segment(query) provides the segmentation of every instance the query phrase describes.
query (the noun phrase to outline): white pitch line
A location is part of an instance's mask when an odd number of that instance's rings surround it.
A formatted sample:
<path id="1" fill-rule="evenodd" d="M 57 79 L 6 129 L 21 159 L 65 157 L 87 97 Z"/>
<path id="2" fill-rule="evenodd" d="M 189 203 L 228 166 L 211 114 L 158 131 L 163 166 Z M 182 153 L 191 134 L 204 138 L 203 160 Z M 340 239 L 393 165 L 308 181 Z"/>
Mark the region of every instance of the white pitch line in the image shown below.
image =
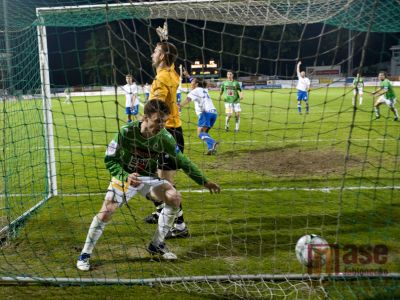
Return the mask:
<path id="1" fill-rule="evenodd" d="M 84 145 L 80 146 L 59 146 L 54 148 L 57 149 L 67 149 L 86 148 L 104 148 L 104 149 L 108 146 L 106 145 Z M 239 141 L 231 142 L 233 141 L 223 142 L 225 144 L 233 144 L 238 143 L 236 144 L 245 143 L 258 143 L 262 141 L 254 140 L 242 140 L 244 141 Z M 185 142 L 185 145 L 197 144 L 201 144 L 204 142 L 198 141 L 194 141 L 196 142 Z"/>
<path id="2" fill-rule="evenodd" d="M 297 191 L 314 192 L 318 192 L 329 193 L 333 191 L 337 191 L 343 189 L 340 187 L 330 187 L 312 188 L 290 187 L 273 187 L 269 188 L 222 188 L 222 192 L 226 191 L 237 192 L 235 191 L 252 192 L 264 192 L 287 191 Z M 351 187 L 344 187 L 343 190 L 400 190 L 400 186 L 353 186 Z M 59 192 L 58 196 L 63 197 L 76 197 L 105 195 L 106 192 L 97 192 L 93 193 L 79 193 L 75 194 L 65 193 L 65 194 Z M 209 191 L 205 189 L 179 189 L 180 192 L 187 193 L 209 193 Z M 8 194 L 7 197 L 30 197 L 35 196 L 35 194 Z M 0 198 L 6 197 L 5 195 L 1 193 Z M 36 194 L 37 196 L 42 194 Z"/>
<path id="3" fill-rule="evenodd" d="M 349 140 L 345 139 L 291 139 L 287 139 L 283 140 L 277 141 L 264 140 L 266 141 L 254 140 L 250 140 L 228 141 L 221 141 L 221 144 L 237 144 L 258 143 L 263 143 L 268 144 L 275 143 L 287 143 L 310 142 L 345 142 Z M 88 148 L 106 148 L 108 145 L 83 145 L 81 146 L 59 146 L 54 149 L 67 149 Z M 388 139 L 386 138 L 360 139 L 355 138 L 350 141 L 388 141 Z M 184 142 L 188 145 L 197 144 L 201 144 L 204 142 L 198 141 L 194 141 L 190 142 Z M 397 141 L 397 139 L 392 139 L 392 141 Z"/>
<path id="4" fill-rule="evenodd" d="M 287 139 L 283 140 L 277 141 L 264 140 L 266 141 L 254 140 L 250 140 L 228 141 L 221 141 L 221 144 L 237 144 L 258 143 L 263 143 L 268 144 L 275 143 L 288 143 L 311 142 L 345 142 L 349 140 L 347 139 L 292 139 Z M 63 146 L 55 147 L 55 149 L 59 149 L 88 148 L 106 148 L 106 145 L 85 145 L 87 146 L 81 145 L 83 146 Z M 350 141 L 387 141 L 391 139 L 385 138 L 372 138 L 370 139 L 366 138 L 360 139 L 354 138 Z M 192 142 L 186 142 L 184 143 L 190 145 L 193 144 L 201 144 L 204 142 L 197 141 Z M 397 139 L 392 139 L 392 141 L 397 141 Z"/>
<path id="5" fill-rule="evenodd" d="M 250 143 L 258 144 L 262 143 L 268 145 L 268 144 L 291 143 L 301 143 L 301 142 L 305 143 L 326 142 L 347 142 L 348 139 L 294 139 L 288 139 L 276 141 L 271 141 L 266 139 L 265 141 L 255 140 L 250 140 L 228 141 L 221 141 L 221 144 L 252 144 Z M 81 144 L 83 145 L 69 146 L 59 146 L 53 149 L 86 149 L 101 148 L 106 149 L 107 145 L 95 145 Z M 400 137 L 399 139 L 391 138 L 393 139 L 383 138 L 376 138 L 366 139 L 368 138 L 358 139 L 354 138 L 350 141 L 396 141 L 394 142 L 400 141 Z M 185 142 L 186 145 L 202 144 L 204 142 L 198 141 L 191 142 Z M 44 147 L 40 147 L 35 149 L 36 150 L 44 149 Z M 23 147 L 19 147 L 19 149 L 30 149 Z M 3 148 L 0 147 L 1 152 Z"/>

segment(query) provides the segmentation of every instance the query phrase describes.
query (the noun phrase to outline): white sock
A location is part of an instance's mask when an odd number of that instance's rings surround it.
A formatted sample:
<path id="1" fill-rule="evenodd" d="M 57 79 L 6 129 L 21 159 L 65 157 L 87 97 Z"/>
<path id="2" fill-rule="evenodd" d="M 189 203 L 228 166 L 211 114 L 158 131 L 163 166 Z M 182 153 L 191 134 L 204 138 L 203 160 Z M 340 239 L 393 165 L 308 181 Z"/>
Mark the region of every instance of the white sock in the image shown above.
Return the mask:
<path id="1" fill-rule="evenodd" d="M 174 225 L 173 225 L 176 229 L 181 230 L 185 229 L 186 225 L 185 222 L 179 223 L 179 225 L 176 221 Z M 183 209 L 182 211 L 181 207 L 176 215 L 176 220 L 183 215 Z"/>
<path id="2" fill-rule="evenodd" d="M 228 128 L 229 128 L 229 121 L 230 117 L 226 116 L 225 123 L 225 127 Z"/>
<path id="3" fill-rule="evenodd" d="M 395 107 L 394 109 L 395 117 L 399 118 L 397 117 L 399 117 L 398 112 L 398 111 Z"/>
<path id="4" fill-rule="evenodd" d="M 183 214 L 183 209 L 180 208 L 176 215 L 176 218 L 181 217 Z"/>
<path id="5" fill-rule="evenodd" d="M 175 223 L 174 227 L 179 230 L 184 230 L 186 228 L 186 224 L 184 222 L 179 224 Z"/>
<path id="6" fill-rule="evenodd" d="M 380 116 L 380 112 L 378 107 L 374 107 L 375 113 L 378 118 Z"/>
<path id="7" fill-rule="evenodd" d="M 363 101 L 363 97 L 360 96 L 359 101 L 360 106 L 361 105 Z"/>
<path id="8" fill-rule="evenodd" d="M 355 97 L 353 97 L 352 100 L 352 104 L 354 107 L 355 103 Z"/>
<path id="9" fill-rule="evenodd" d="M 89 229 L 85 243 L 84 248 L 83 248 L 81 253 L 86 253 L 91 254 L 99 238 L 100 238 L 107 223 L 100 220 L 97 216 L 94 216 L 94 217 Z"/>
<path id="10" fill-rule="evenodd" d="M 165 206 L 161 212 L 158 219 L 158 226 L 155 233 L 153 237 L 152 243 L 156 246 L 165 241 L 164 240 L 166 235 L 173 225 L 175 219 L 177 214 L 180 209 L 179 207 L 173 207 L 167 204 L 165 204 Z"/>
<path id="11" fill-rule="evenodd" d="M 241 117 L 236 117 L 235 120 L 236 121 L 235 124 L 235 130 L 239 130 L 240 118 Z"/>

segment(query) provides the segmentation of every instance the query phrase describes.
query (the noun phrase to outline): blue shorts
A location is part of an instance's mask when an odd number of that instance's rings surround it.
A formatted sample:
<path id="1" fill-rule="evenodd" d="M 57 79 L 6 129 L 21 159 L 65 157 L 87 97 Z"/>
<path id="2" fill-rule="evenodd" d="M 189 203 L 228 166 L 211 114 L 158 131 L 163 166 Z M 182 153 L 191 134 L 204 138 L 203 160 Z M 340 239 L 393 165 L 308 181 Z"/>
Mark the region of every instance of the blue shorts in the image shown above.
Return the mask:
<path id="1" fill-rule="evenodd" d="M 204 127 L 211 128 L 214 124 L 217 118 L 217 113 L 215 112 L 203 112 L 199 115 L 198 126 L 199 127 Z"/>
<path id="2" fill-rule="evenodd" d="M 131 107 L 126 107 L 125 113 L 127 114 L 125 115 L 137 115 L 139 111 L 139 105 L 135 105 L 132 110 Z"/>
<path id="3" fill-rule="evenodd" d="M 306 91 L 304 91 L 298 90 L 297 95 L 297 100 L 300 101 L 308 101 L 308 95 Z"/>

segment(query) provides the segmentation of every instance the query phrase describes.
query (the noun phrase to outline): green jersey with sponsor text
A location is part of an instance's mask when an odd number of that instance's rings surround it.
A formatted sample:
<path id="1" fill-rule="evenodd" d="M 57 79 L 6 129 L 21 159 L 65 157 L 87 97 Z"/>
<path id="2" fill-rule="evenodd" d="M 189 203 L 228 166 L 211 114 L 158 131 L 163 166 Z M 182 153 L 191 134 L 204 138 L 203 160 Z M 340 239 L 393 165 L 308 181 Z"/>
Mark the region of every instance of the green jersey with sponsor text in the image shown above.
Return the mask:
<path id="1" fill-rule="evenodd" d="M 393 87 L 391 83 L 388 79 L 381 80 L 380 87 L 385 90 L 385 95 L 386 99 L 390 100 L 394 100 L 396 97 Z"/>
<path id="2" fill-rule="evenodd" d="M 189 160 L 177 147 L 176 142 L 172 135 L 164 128 L 154 136 L 149 138 L 143 137 L 140 131 L 141 122 L 137 121 L 122 126 L 119 132 L 109 144 L 106 151 L 105 162 L 107 168 L 112 176 L 122 181 L 126 181 L 130 173 L 137 173 L 143 176 L 152 176 L 156 177 L 157 165 L 157 161 L 161 153 L 166 153 L 172 158 L 177 160 L 177 165 L 193 180 L 202 186 L 207 180 L 198 167 Z"/>
<path id="3" fill-rule="evenodd" d="M 240 101 L 240 98 L 239 93 L 241 90 L 241 88 L 239 82 L 235 81 L 231 81 L 227 80 L 229 81 L 224 81 L 221 85 L 221 92 L 225 93 L 224 94 L 224 101 L 228 103 L 236 103 Z"/>

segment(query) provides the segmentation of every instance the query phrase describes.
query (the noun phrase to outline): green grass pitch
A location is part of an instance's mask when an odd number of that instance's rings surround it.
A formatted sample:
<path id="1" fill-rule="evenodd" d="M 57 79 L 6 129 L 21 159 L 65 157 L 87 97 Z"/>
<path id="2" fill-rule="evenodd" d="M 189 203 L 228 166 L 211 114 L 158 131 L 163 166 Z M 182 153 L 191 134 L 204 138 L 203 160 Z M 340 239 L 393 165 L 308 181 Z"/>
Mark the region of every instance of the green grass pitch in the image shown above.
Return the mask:
<path id="1" fill-rule="evenodd" d="M 161 262 L 149 259 L 145 249 L 156 227 L 144 223 L 143 218 L 155 208 L 148 200 L 138 197 L 117 212 L 99 241 L 92 256 L 93 271 L 87 273 L 77 272 L 75 264 L 94 214 L 98 212 L 108 185 L 109 175 L 102 162 L 106 146 L 117 130 L 125 121 L 123 95 L 116 102 L 113 96 L 91 97 L 72 97 L 73 105 L 63 104 L 64 98 L 53 98 L 54 137 L 59 195 L 51 199 L 28 219 L 15 238 L 9 239 L 1 248 L 0 276 L 22 276 L 88 278 L 145 278 L 175 276 L 273 273 L 278 274 L 302 273 L 307 270 L 296 261 L 294 247 L 297 239 L 307 233 L 320 234 L 330 243 L 365 245 L 385 244 L 389 249 L 388 260 L 384 265 L 358 263 L 352 267 L 383 268 L 389 272 L 399 272 L 400 234 L 399 150 L 400 122 L 395 122 L 387 107 L 381 106 L 382 119 L 374 120 L 371 95 L 366 93 L 362 105 L 355 110 L 351 104 L 352 90 L 343 88 L 320 88 L 310 92 L 310 114 L 298 115 L 295 89 L 245 91 L 239 133 L 233 133 L 235 118 L 231 119 L 230 132 L 225 132 L 223 103 L 217 101 L 217 92 L 210 92 L 220 115 L 210 134 L 221 143 L 217 156 L 205 156 L 205 147 L 196 136 L 196 119 L 193 107 L 182 109 L 185 139 L 185 152 L 206 174 L 208 178 L 219 183 L 222 189 L 221 195 L 211 195 L 197 186 L 180 171 L 177 178 L 177 188 L 183 191 L 183 207 L 192 238 L 167 241 L 179 258 L 176 262 Z M 0 198 L 2 223 L 6 222 L 7 216 L 16 217 L 46 196 L 46 175 L 41 101 L 24 100 L 19 102 L 1 103 L 5 111 L 0 120 L 6 130 L 2 151 L 4 178 L 1 188 L 9 196 Z M 393 282 L 367 280 L 361 283 L 345 282 L 326 282 L 325 288 L 333 298 L 354 299 L 363 296 L 369 299 L 382 292 L 392 295 L 399 293 Z M 139 295 L 157 296 L 151 288 L 135 289 Z M 65 295 L 76 295 L 82 288 L 64 288 Z M 104 293 L 104 287 L 90 288 L 94 295 Z M 36 287 L 22 293 L 36 295 Z M 178 292 L 177 298 L 189 296 L 184 292 Z M 62 297 L 58 290 L 53 290 L 54 297 Z M 117 295 L 122 287 L 111 287 Z M 198 298 L 207 299 L 207 295 L 197 294 Z M 3 287 L 2 292 L 7 293 L 8 289 Z"/>

